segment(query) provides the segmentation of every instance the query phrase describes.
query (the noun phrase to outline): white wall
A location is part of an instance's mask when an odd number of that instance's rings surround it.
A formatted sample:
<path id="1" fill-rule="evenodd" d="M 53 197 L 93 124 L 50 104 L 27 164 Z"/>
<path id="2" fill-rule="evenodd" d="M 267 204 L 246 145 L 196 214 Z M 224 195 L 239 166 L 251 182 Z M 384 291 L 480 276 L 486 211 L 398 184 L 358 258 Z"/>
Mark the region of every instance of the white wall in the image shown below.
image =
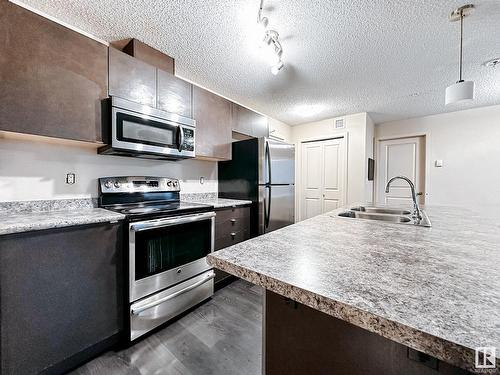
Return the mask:
<path id="1" fill-rule="evenodd" d="M 427 134 L 426 176 L 427 182 L 427 190 L 426 205 L 474 206 L 481 205 L 500 206 L 500 105 L 443 114 L 392 122 L 376 125 L 376 138 L 394 138 L 409 135 Z M 437 159 L 441 159 L 445 162 L 443 168 L 438 168 L 433 165 Z"/>
<path id="2" fill-rule="evenodd" d="M 360 113 L 356 114 L 343 116 L 345 120 L 346 125 L 345 129 L 334 129 L 334 123 L 337 118 L 328 119 L 316 122 L 304 124 L 292 127 L 292 138 L 296 145 L 296 172 L 296 194 L 297 198 L 296 203 L 299 213 L 296 217 L 300 217 L 300 193 L 301 169 L 300 163 L 301 159 L 300 150 L 300 146 L 302 141 L 330 138 L 347 133 L 348 144 L 347 179 L 347 203 L 364 202 L 372 198 L 372 189 L 371 184 L 367 180 L 367 157 L 373 157 L 373 123 L 366 113 Z"/>
<path id="3" fill-rule="evenodd" d="M 269 128 L 269 132 L 271 137 L 276 137 L 282 139 L 284 142 L 291 143 L 293 142 L 292 133 L 292 127 L 278 120 L 276 120 L 272 118 L 268 118 Z"/>
<path id="4" fill-rule="evenodd" d="M 374 122 L 367 113 L 366 120 L 365 157 L 365 173 L 364 177 L 365 185 L 364 193 L 365 193 L 364 201 L 368 203 L 374 202 L 374 181 L 368 181 L 368 158 L 374 158 L 374 148 L 375 126 Z"/>
<path id="5" fill-rule="evenodd" d="M 97 197 L 97 178 L 105 176 L 136 175 L 166 176 L 180 179 L 182 192 L 217 192 L 217 162 L 190 160 L 176 162 L 164 161 L 156 161 L 126 157 L 98 155 L 96 149 L 35 141 L 27 141 L 7 139 L 0 139 L 0 201 L 76 198 Z M 73 185 L 66 185 L 64 176 L 69 172 L 77 173 L 77 182 Z M 205 182 L 202 186 L 198 180 L 201 176 L 205 177 Z"/>

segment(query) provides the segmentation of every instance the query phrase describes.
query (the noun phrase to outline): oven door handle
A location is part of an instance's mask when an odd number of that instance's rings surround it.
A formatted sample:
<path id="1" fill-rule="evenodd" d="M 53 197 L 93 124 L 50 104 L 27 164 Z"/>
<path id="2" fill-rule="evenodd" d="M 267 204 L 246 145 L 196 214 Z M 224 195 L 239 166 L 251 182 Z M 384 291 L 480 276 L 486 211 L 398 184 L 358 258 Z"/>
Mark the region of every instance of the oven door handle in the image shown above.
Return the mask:
<path id="1" fill-rule="evenodd" d="M 209 212 L 207 213 L 202 213 L 198 214 L 181 216 L 170 218 L 152 220 L 141 222 L 134 223 L 130 225 L 130 230 L 136 232 L 171 226 L 176 225 L 194 222 L 210 219 L 216 216 L 215 212 Z"/>
<path id="2" fill-rule="evenodd" d="M 142 312 L 157 306 L 169 300 L 173 299 L 198 287 L 215 278 L 215 273 L 213 272 L 209 274 L 205 278 L 187 287 L 169 295 L 158 300 L 142 306 L 135 308 L 131 309 L 131 314 L 138 315 Z"/>

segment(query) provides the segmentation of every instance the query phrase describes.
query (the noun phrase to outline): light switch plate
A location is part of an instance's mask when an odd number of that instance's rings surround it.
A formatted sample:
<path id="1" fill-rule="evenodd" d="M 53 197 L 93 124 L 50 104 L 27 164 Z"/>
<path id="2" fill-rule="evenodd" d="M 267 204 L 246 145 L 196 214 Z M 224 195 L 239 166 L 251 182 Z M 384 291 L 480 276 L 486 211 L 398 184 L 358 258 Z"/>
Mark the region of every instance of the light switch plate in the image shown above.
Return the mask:
<path id="1" fill-rule="evenodd" d="M 435 167 L 443 167 L 443 160 L 435 160 Z"/>

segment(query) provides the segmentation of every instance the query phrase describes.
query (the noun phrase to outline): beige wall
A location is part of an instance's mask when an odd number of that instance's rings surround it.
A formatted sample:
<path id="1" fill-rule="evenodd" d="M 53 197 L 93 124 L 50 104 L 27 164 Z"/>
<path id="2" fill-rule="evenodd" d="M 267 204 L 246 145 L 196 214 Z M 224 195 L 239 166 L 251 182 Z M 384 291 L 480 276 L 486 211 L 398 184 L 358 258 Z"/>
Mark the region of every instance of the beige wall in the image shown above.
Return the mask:
<path id="1" fill-rule="evenodd" d="M 272 118 L 268 118 L 269 128 L 269 133 L 271 137 L 282 140 L 288 143 L 293 143 L 292 134 L 292 127 L 278 120 Z"/>
<path id="2" fill-rule="evenodd" d="M 301 160 L 300 149 L 301 142 L 309 140 L 316 140 L 335 137 L 347 133 L 347 203 L 364 202 L 371 201 L 372 195 L 372 185 L 367 180 L 367 157 L 373 157 L 373 123 L 366 112 L 357 114 L 342 116 L 345 120 L 346 125 L 345 129 L 335 129 L 334 124 L 335 118 L 300 125 L 292 127 L 292 136 L 293 140 L 296 145 L 296 207 L 299 212 L 296 216 L 300 218 L 300 203 L 299 199 L 301 188 L 301 169 L 300 162 Z"/>
<path id="3" fill-rule="evenodd" d="M 97 197 L 97 178 L 106 176 L 135 175 L 167 176 L 180 179 L 182 192 L 217 192 L 217 166 L 216 162 L 188 160 L 178 162 L 149 160 L 126 157 L 98 155 L 95 149 L 36 141 L 26 141 L 7 139 L 0 139 L 0 201 L 76 198 Z M 70 172 L 76 173 L 76 184 L 71 185 L 65 184 L 65 175 Z M 199 181 L 200 176 L 206 177 L 203 186 Z"/>
<path id="4" fill-rule="evenodd" d="M 481 205 L 500 206 L 500 106 L 491 106 L 468 110 L 380 124 L 375 127 L 376 138 L 394 138 L 410 135 L 419 135 L 423 134 L 427 135 L 426 178 L 427 194 L 426 203 L 430 205 L 473 206 Z M 434 166 L 437 159 L 444 161 L 444 166 L 440 168 Z"/>

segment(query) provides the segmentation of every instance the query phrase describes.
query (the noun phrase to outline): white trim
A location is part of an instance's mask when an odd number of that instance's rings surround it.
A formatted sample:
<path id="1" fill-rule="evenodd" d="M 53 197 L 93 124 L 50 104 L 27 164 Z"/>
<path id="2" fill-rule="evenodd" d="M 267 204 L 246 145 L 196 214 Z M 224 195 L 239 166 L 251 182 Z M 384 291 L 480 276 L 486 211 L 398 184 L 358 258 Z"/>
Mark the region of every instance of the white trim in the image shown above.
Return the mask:
<path id="1" fill-rule="evenodd" d="M 427 205 L 431 204 L 432 198 L 430 187 L 430 170 L 432 166 L 432 161 L 430 160 L 431 140 L 431 131 L 422 131 L 424 132 L 409 133 L 394 135 L 389 135 L 381 137 L 375 137 L 374 153 L 375 165 L 375 169 L 377 169 L 378 160 L 378 156 L 379 142 L 382 141 L 399 139 L 417 137 L 425 137 L 425 174 L 424 172 L 425 178 L 425 204 Z M 373 189 L 374 203 L 377 202 L 377 193 L 378 195 L 377 187 L 378 183 L 377 178 L 377 173 L 376 171 L 373 185 Z"/>
<path id="2" fill-rule="evenodd" d="M 109 42 L 103 40 L 83 30 L 71 25 L 52 16 L 44 12 L 34 8 L 31 6 L 26 4 L 21 1 L 17 0 L 8 0 L 12 3 L 30 11 L 54 22 L 65 27 L 85 36 L 96 41 L 109 47 Z"/>

